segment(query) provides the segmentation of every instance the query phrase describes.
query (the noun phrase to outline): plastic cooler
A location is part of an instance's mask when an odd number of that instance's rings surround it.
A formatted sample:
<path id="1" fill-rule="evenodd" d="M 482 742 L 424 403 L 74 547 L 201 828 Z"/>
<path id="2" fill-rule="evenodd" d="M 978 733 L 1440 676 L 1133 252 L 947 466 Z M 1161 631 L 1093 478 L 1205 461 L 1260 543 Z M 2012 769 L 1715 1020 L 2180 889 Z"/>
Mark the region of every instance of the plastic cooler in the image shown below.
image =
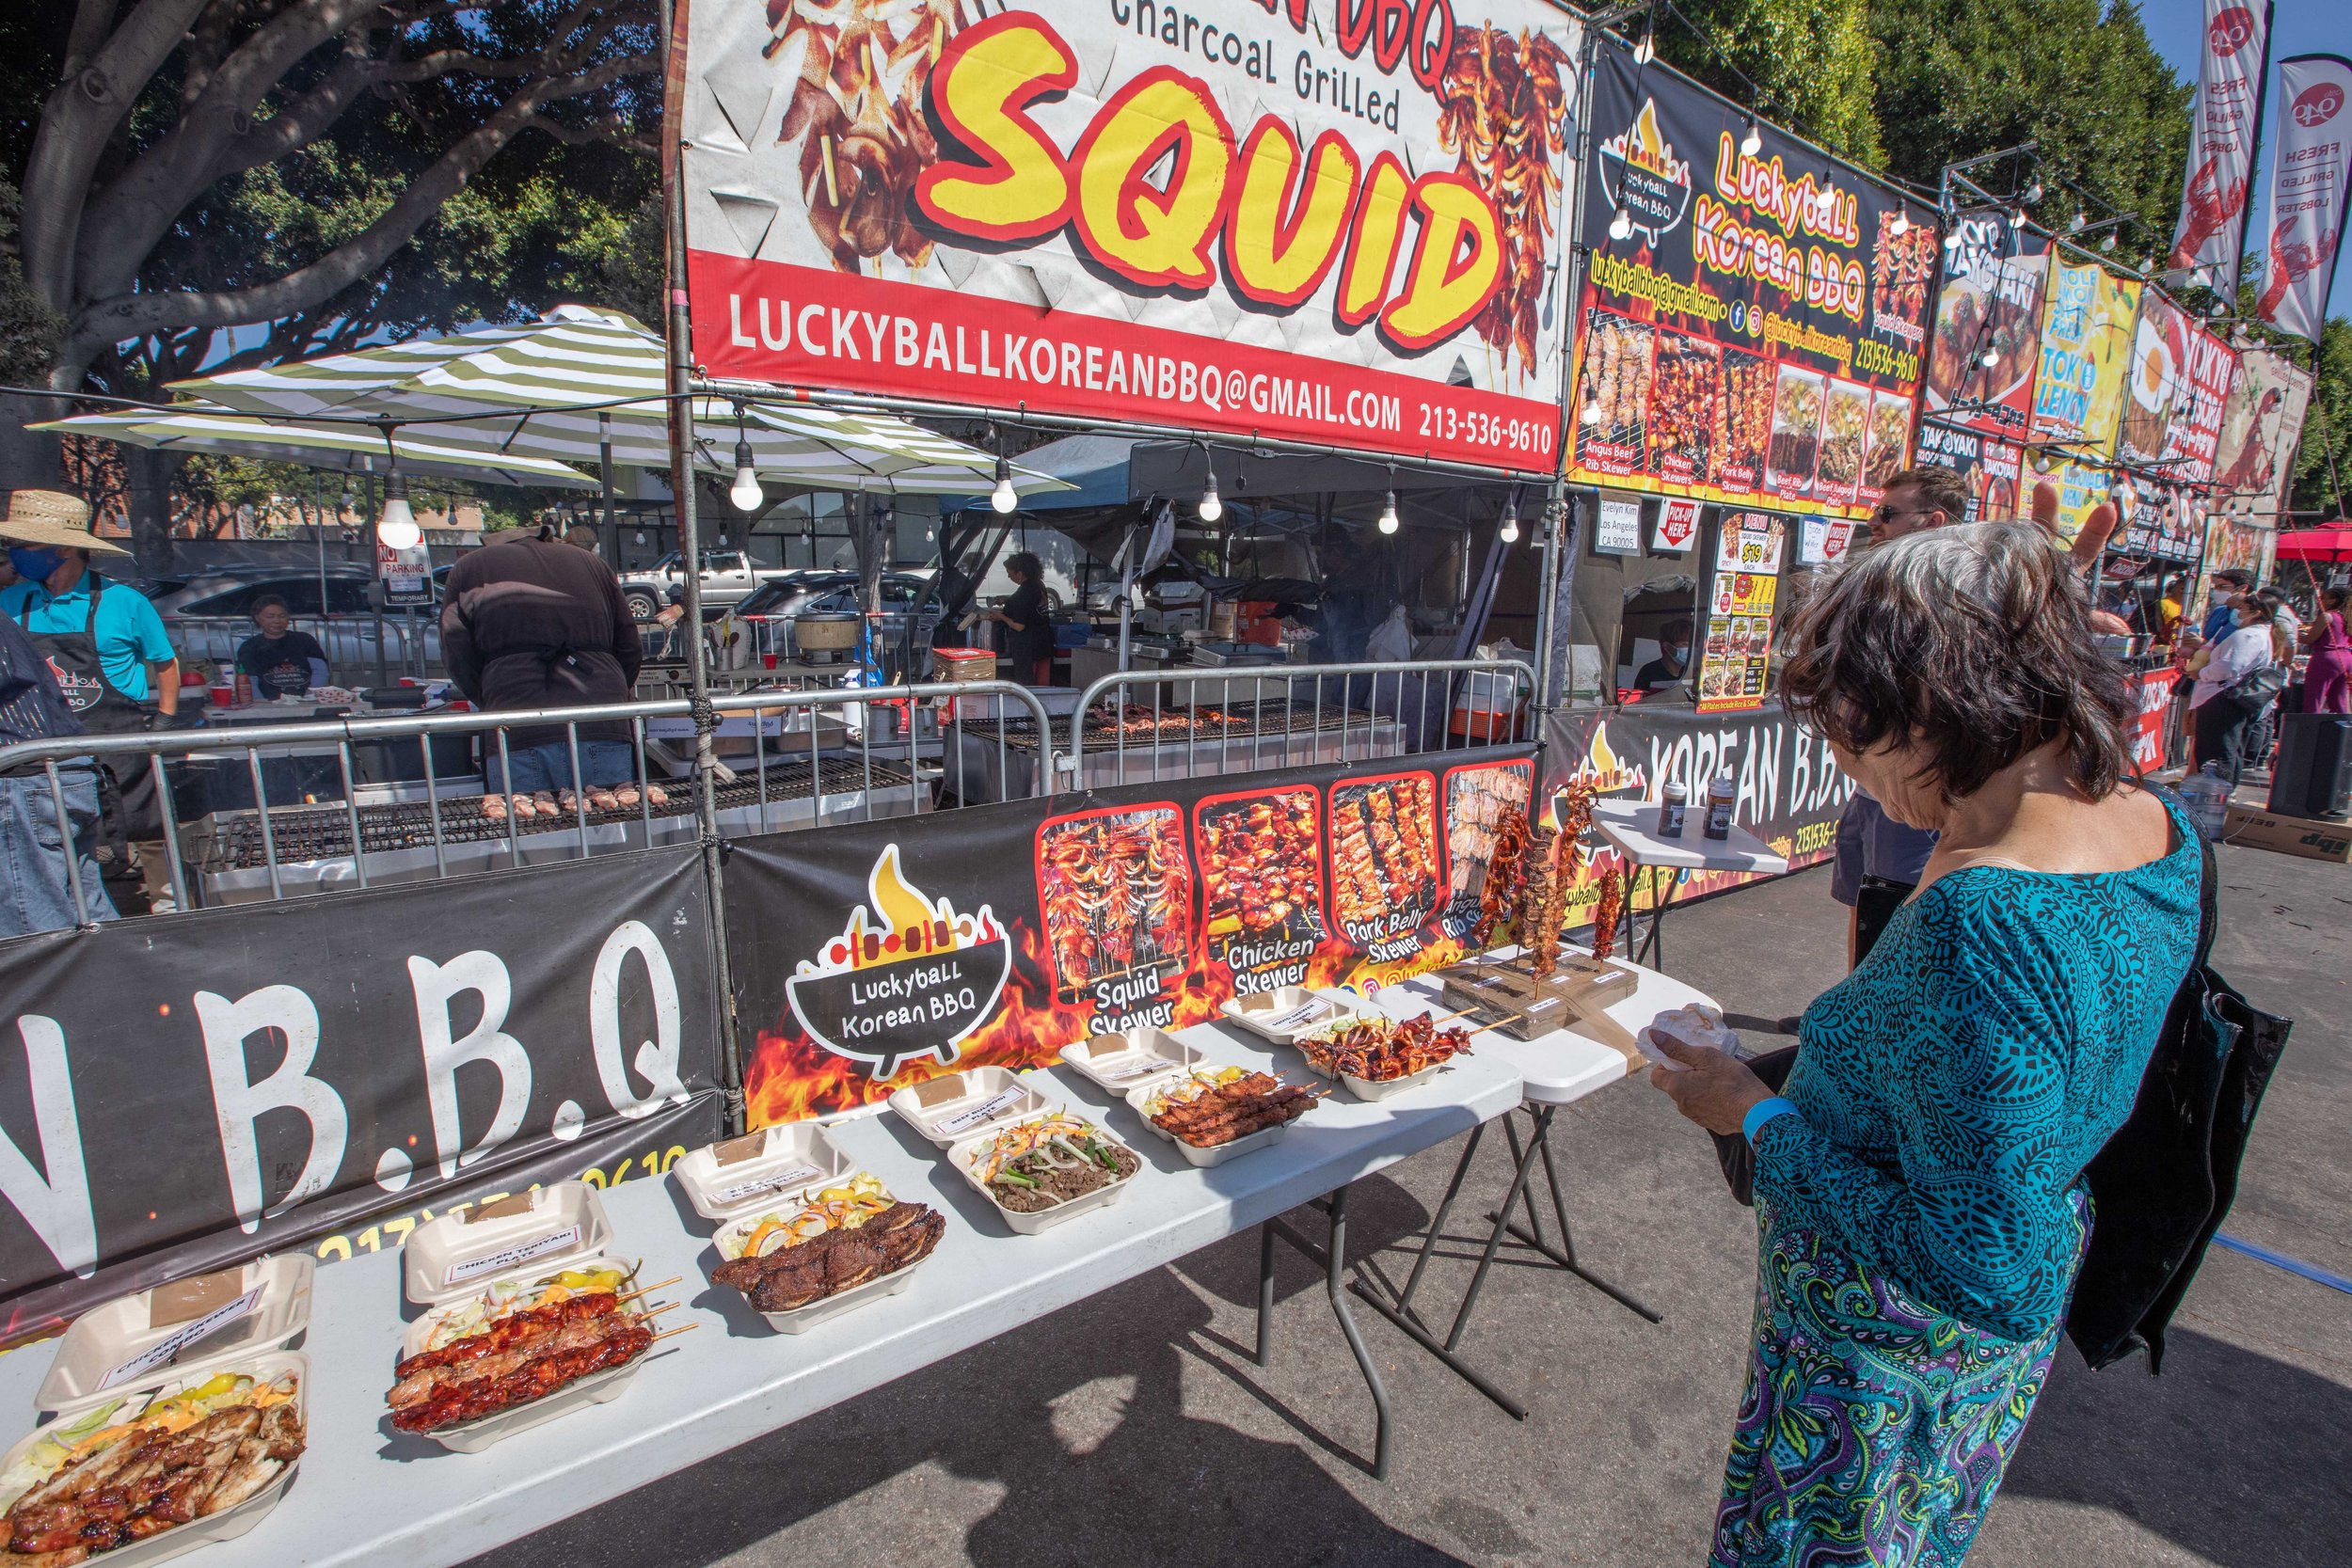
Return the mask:
<path id="1" fill-rule="evenodd" d="M 1518 696 L 1518 683 L 1513 675 L 1504 673 L 1472 672 L 1464 676 L 1462 689 L 1452 712 L 1450 728 L 1454 736 L 1478 741 L 1508 740 L 1517 737 L 1523 706 Z"/>

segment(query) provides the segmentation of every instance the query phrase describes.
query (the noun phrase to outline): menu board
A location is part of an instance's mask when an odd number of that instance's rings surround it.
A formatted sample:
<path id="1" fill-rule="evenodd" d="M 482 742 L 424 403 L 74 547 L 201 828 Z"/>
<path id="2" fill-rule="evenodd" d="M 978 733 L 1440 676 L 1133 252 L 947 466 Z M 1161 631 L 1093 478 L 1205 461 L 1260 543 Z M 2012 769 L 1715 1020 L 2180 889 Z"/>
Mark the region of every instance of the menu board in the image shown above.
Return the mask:
<path id="1" fill-rule="evenodd" d="M 1701 713 L 1759 708 L 1765 697 L 1778 577 L 1787 544 L 1787 519 L 1768 514 L 1732 512 L 1723 515 L 1702 657 L 1696 706 Z"/>
<path id="2" fill-rule="evenodd" d="M 1940 293 L 1924 388 L 1925 407 L 1930 416 L 2010 440 L 2022 439 L 2030 421 L 2050 257 L 2048 239 L 1994 214 L 1957 218 L 1958 245 L 1947 249 L 1946 281 Z"/>
<path id="3" fill-rule="evenodd" d="M 2090 511 L 2108 499 L 2117 476 L 2109 468 L 2077 462 L 2056 451 L 2029 450 L 2024 481 L 2029 487 L 2046 479 L 2056 486 L 2058 499 L 2058 527 L 2060 542 L 2071 544 L 2082 529 Z"/>
<path id="4" fill-rule="evenodd" d="M 2127 395 L 2122 400 L 2116 454 L 2126 464 L 2156 464 L 2164 459 L 2173 420 L 2185 420 L 2189 413 L 2191 339 L 2197 328 L 2191 318 L 2160 291 L 2144 289 L 2125 379 Z"/>
<path id="5" fill-rule="evenodd" d="M 1948 467 L 1960 473 L 1968 485 L 1967 521 L 2008 520 L 2025 514 L 2021 479 L 2025 454 L 2022 446 L 1971 430 L 1930 420 L 1921 421 L 1915 459 L 1919 465 Z"/>
<path id="6" fill-rule="evenodd" d="M 2176 407 L 2168 434 L 2163 461 L 2168 478 L 2185 484 L 2205 486 L 2215 479 L 2217 452 L 2229 397 L 2237 378 L 2237 352 L 2219 337 L 2201 326 L 2193 326 L 2189 336 L 2185 403 Z"/>
<path id="7" fill-rule="evenodd" d="M 2237 369 L 2224 409 L 2215 460 L 2214 487 L 2236 511 L 2267 514 L 2280 509 L 2312 395 L 2312 376 L 2273 348 L 2250 347 L 2238 353 Z"/>
<path id="8" fill-rule="evenodd" d="M 1581 292 L 1569 478 L 1584 483 L 1747 504 L 1784 499 L 1841 515 L 1865 516 L 1891 475 L 1908 465 L 1913 397 L 1926 358 L 1928 298 L 1940 242 L 1931 211 L 1769 125 L 1756 155 L 1741 153 L 1748 114 L 1655 63 L 1642 68 L 1613 40 L 1597 57 L 1590 119 L 1594 148 L 1582 238 L 1590 251 Z"/>
<path id="9" fill-rule="evenodd" d="M 2114 450 L 2141 285 L 2137 281 L 2114 277 L 2095 264 L 2074 265 L 2052 259 L 2041 335 L 2040 362 L 2032 401 L 2031 442 L 2062 442 L 2089 455 L 2106 456 Z"/>

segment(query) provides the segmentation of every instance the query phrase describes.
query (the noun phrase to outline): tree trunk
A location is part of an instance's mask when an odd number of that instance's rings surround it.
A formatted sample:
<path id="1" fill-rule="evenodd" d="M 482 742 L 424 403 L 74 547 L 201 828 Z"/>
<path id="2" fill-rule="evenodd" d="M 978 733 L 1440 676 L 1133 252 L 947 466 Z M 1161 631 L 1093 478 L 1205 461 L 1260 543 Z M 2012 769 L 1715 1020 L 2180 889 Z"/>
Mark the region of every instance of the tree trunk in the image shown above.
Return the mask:
<path id="1" fill-rule="evenodd" d="M 128 496 L 132 541 L 139 577 L 151 580 L 170 576 L 173 564 L 171 486 L 180 464 L 179 454 L 125 445 L 120 448 L 128 477 Z"/>
<path id="2" fill-rule="evenodd" d="M 51 417 L 36 400 L 8 398 L 8 406 L 0 409 L 0 490 L 61 487 L 63 464 L 60 436 L 23 429 L 24 422 Z"/>

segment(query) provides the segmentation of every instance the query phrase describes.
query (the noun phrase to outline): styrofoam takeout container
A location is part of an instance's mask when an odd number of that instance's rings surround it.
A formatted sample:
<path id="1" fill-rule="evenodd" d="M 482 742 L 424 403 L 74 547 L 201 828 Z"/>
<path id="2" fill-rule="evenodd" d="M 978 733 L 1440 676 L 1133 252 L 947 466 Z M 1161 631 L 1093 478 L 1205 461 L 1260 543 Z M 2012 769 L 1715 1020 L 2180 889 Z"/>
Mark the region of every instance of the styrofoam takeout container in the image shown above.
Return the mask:
<path id="1" fill-rule="evenodd" d="M 1414 1073 L 1389 1080 L 1368 1080 L 1347 1074 L 1328 1072 L 1316 1064 L 1311 1056 L 1306 1056 L 1307 1069 L 1328 1082 L 1343 1083 L 1359 1101 L 1384 1101 L 1410 1091 L 1449 1068 L 1452 1060 L 1435 1063 Z"/>
<path id="2" fill-rule="evenodd" d="M 40 1440 L 47 1427 L 70 1420 L 114 1399 L 151 1393 L 159 1399 L 224 1372 L 253 1375 L 258 1381 L 270 1381 L 291 1370 L 295 1377 L 294 1406 L 302 1418 L 306 1439 L 309 1435 L 308 1402 L 311 1363 L 306 1354 L 271 1349 L 249 1356 L 208 1363 L 199 1369 L 172 1369 L 168 1375 L 133 1383 L 69 1402 L 51 1422 L 42 1423 L 0 1457 L 0 1469 L 11 1468 Z M 207 1544 L 237 1538 L 252 1530 L 278 1504 L 301 1464 L 298 1456 L 262 1489 L 229 1510 L 176 1526 L 91 1558 L 113 1568 L 149 1568 Z"/>
<path id="3" fill-rule="evenodd" d="M 83 1315 L 65 1333 L 36 1396 L 37 1409 L 55 1412 L 113 1389 L 103 1386 L 109 1376 L 140 1357 L 168 1353 L 149 1373 L 118 1377 L 118 1387 L 152 1381 L 152 1376 L 177 1377 L 266 1351 L 288 1349 L 308 1331 L 316 1262 L 309 1254 L 257 1257 L 238 1266 L 237 1302 L 253 1297 L 253 1306 L 198 1338 L 189 1336 L 203 1319 L 156 1328 L 151 1323 L 157 1288 L 111 1300 Z"/>
<path id="4" fill-rule="evenodd" d="M 771 1327 L 787 1334 L 801 1334 L 875 1300 L 904 1291 L 927 1258 L 799 1308 L 760 1314 Z M 761 1215 L 771 1212 L 775 1206 L 762 1204 L 756 1213 L 746 1212 L 729 1220 L 714 1234 L 713 1241 L 723 1259 L 732 1260 L 743 1257 L 743 1247 Z"/>
<path id="5" fill-rule="evenodd" d="M 1114 1094 L 1126 1095 L 1131 1090 L 1188 1070 L 1200 1065 L 1200 1053 L 1174 1036 L 1155 1027 L 1145 1026 L 1095 1035 L 1061 1047 L 1059 1058 L 1085 1078 Z"/>
<path id="6" fill-rule="evenodd" d="M 934 1145 L 944 1148 L 1060 1107 L 1005 1067 L 981 1067 L 938 1077 L 894 1092 L 886 1101 L 892 1111 Z"/>
<path id="7" fill-rule="evenodd" d="M 1279 1139 L 1291 1124 L 1283 1121 L 1222 1144 L 1202 1148 L 1178 1137 L 1152 1119 L 1149 1109 L 1150 1101 L 1164 1089 L 1173 1085 L 1173 1080 L 1156 1080 L 1131 1090 L 1124 1098 L 1152 1133 L 1174 1145 L 1192 1165 L 1206 1169 L 1266 1147 Z M 1229 1064 L 1200 1064 L 1211 1069 Z"/>
<path id="8" fill-rule="evenodd" d="M 428 1307 L 469 1294 L 508 1277 L 552 1275 L 575 1259 L 602 1254 L 612 1243 L 612 1230 L 598 1196 L 586 1183 L 575 1180 L 550 1184 L 531 1191 L 519 1212 L 477 1218 L 480 1209 L 442 1214 L 415 1229 L 403 1247 L 404 1291 L 410 1302 Z"/>
<path id="9" fill-rule="evenodd" d="M 642 1355 L 629 1362 L 574 1381 L 543 1397 L 472 1421 L 410 1434 L 459 1452 L 478 1452 L 509 1436 L 585 1407 L 616 1399 L 647 1358 Z M 462 1307 L 469 1295 L 501 1282 L 549 1280 L 564 1271 L 618 1270 L 626 1281 L 635 1275 L 635 1264 L 601 1253 L 581 1257 L 568 1254 L 534 1263 L 531 1268 L 485 1279 L 467 1292 L 444 1299 L 409 1324 L 403 1338 L 402 1360 L 424 1351 L 436 1327 Z"/>
<path id="10" fill-rule="evenodd" d="M 1035 1235 L 1082 1214 L 1094 1212 L 1118 1201 L 1140 1169 L 1081 1196 L 1043 1211 L 1023 1212 L 1008 1209 L 978 1175 L 977 1166 L 1004 1128 L 1000 1126 L 977 1136 L 959 1142 L 948 1149 L 948 1161 L 969 1184 L 994 1205 L 1007 1226 L 1018 1233 Z M 1095 1122 L 1089 1122 L 1101 1136 L 1115 1147 L 1128 1147 Z"/>
<path id="11" fill-rule="evenodd" d="M 1250 1032 L 1277 1044 L 1292 1044 L 1300 1038 L 1351 1020 L 1380 1016 L 1367 1004 L 1344 990 L 1293 987 L 1228 999 L 1219 1008 L 1223 1015 Z M 1324 1010 L 1311 1010 L 1319 1003 Z"/>
<path id="12" fill-rule="evenodd" d="M 803 1120 L 690 1151 L 673 1166 L 673 1174 L 696 1212 L 707 1220 L 722 1221 L 756 1211 L 762 1212 L 817 1188 L 839 1184 L 857 1173 L 854 1165 L 818 1124 Z"/>

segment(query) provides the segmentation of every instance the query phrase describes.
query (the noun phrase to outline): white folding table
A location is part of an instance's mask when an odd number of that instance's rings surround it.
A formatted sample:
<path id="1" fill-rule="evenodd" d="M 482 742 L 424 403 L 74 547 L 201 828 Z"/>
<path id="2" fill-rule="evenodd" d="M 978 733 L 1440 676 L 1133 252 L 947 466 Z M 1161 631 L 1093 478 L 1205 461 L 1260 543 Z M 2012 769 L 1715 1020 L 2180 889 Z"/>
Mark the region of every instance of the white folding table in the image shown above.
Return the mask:
<path id="1" fill-rule="evenodd" d="M 564 1416 L 476 1454 L 456 1453 L 390 1429 L 384 1402 L 406 1321 L 397 1251 L 367 1254 L 319 1271 L 305 1350 L 311 1361 L 308 1449 L 281 1504 L 248 1535 L 191 1560 L 260 1568 L 389 1563 L 425 1568 L 462 1562 L 1256 1226 L 1271 1227 L 1286 1211 L 1321 1199 L 1332 1224 L 1328 1247 L 1309 1246 L 1326 1266 L 1326 1293 L 1372 1390 L 1379 1418 L 1373 1472 L 1386 1469 L 1389 1398 L 1348 1311 L 1343 1283 L 1349 1184 L 1505 1113 L 1522 1097 L 1518 1069 L 1501 1054 L 1462 1057 L 1407 1094 L 1372 1104 L 1335 1093 L 1267 1148 L 1210 1169 L 1196 1169 L 1123 1103 L 1065 1069 L 1030 1075 L 1045 1094 L 1102 1120 L 1146 1161 L 1120 1202 L 1034 1237 L 1011 1233 L 992 1206 L 894 1116 L 862 1115 L 832 1124 L 834 1142 L 899 1197 L 928 1202 L 948 1214 L 947 1232 L 905 1289 L 795 1337 L 773 1333 L 735 1291 L 710 1285 L 711 1233 L 668 1180 L 631 1181 L 603 1194 L 618 1256 L 642 1260 L 641 1278 L 679 1280 L 654 1296 L 680 1304 L 660 1324 L 698 1328 L 656 1348 L 617 1400 Z M 1181 1032 L 1214 1059 L 1306 1076 L 1296 1051 L 1265 1049 L 1219 1023 Z M 0 1358 L 0 1408 L 29 1431 L 36 1389 L 56 1347 L 43 1342 Z M 1262 1230 L 1259 1359 L 1270 1349 L 1272 1228 Z"/>
<path id="2" fill-rule="evenodd" d="M 1501 1119 L 1512 1153 L 1513 1174 L 1502 1205 L 1486 1215 L 1491 1227 L 1469 1286 L 1442 1338 L 1415 1310 L 1414 1300 L 1485 1135 L 1486 1123 L 1472 1128 L 1403 1290 L 1389 1294 L 1358 1278 L 1351 1286 L 1357 1294 L 1427 1351 L 1518 1420 L 1528 1418 L 1525 1404 L 1499 1386 L 1463 1354 L 1460 1346 L 1491 1266 L 1506 1235 L 1654 1323 L 1661 1315 L 1579 1263 L 1549 1139 L 1557 1110 L 1629 1075 L 1632 1065 L 1619 1049 L 1569 1026 L 1522 1040 L 1495 1030 L 1477 1031 L 1471 1045 L 1476 1057 L 1507 1067 L 1522 1080 L 1522 1111 L 1530 1120 L 1525 1146 L 1508 1115 Z M 1603 1010 L 1629 1033 L 1638 1032 L 1661 1011 L 1695 1003 L 1713 1006 L 1708 996 L 1652 969 L 1610 960 L 1636 977 L 1636 989 Z M 1439 982 L 1428 977 L 1382 990 L 1376 999 L 1390 1015 L 1400 1019 L 1440 1011 Z M 1559 1244 L 1547 1241 L 1529 1180 L 1539 1158 L 1559 1231 Z M 1517 949 L 1502 948 L 1494 956 L 1509 958 Z M 1513 1214 L 1523 1206 L 1524 1227 Z"/>
<path id="3" fill-rule="evenodd" d="M 1662 922 L 1668 905 L 1688 870 L 1713 870 L 1778 875 L 1788 871 L 1788 861 L 1747 830 L 1732 824 L 1724 840 L 1704 837 L 1704 810 L 1695 806 L 1686 811 L 1684 835 L 1671 839 L 1657 834 L 1658 805 L 1632 800 L 1604 800 L 1594 802 L 1592 824 L 1629 863 L 1624 903 L 1627 956 L 1662 973 Z M 1634 943 L 1633 875 L 1634 871 L 1646 871 L 1651 901 L 1649 931 L 1637 951 Z"/>

